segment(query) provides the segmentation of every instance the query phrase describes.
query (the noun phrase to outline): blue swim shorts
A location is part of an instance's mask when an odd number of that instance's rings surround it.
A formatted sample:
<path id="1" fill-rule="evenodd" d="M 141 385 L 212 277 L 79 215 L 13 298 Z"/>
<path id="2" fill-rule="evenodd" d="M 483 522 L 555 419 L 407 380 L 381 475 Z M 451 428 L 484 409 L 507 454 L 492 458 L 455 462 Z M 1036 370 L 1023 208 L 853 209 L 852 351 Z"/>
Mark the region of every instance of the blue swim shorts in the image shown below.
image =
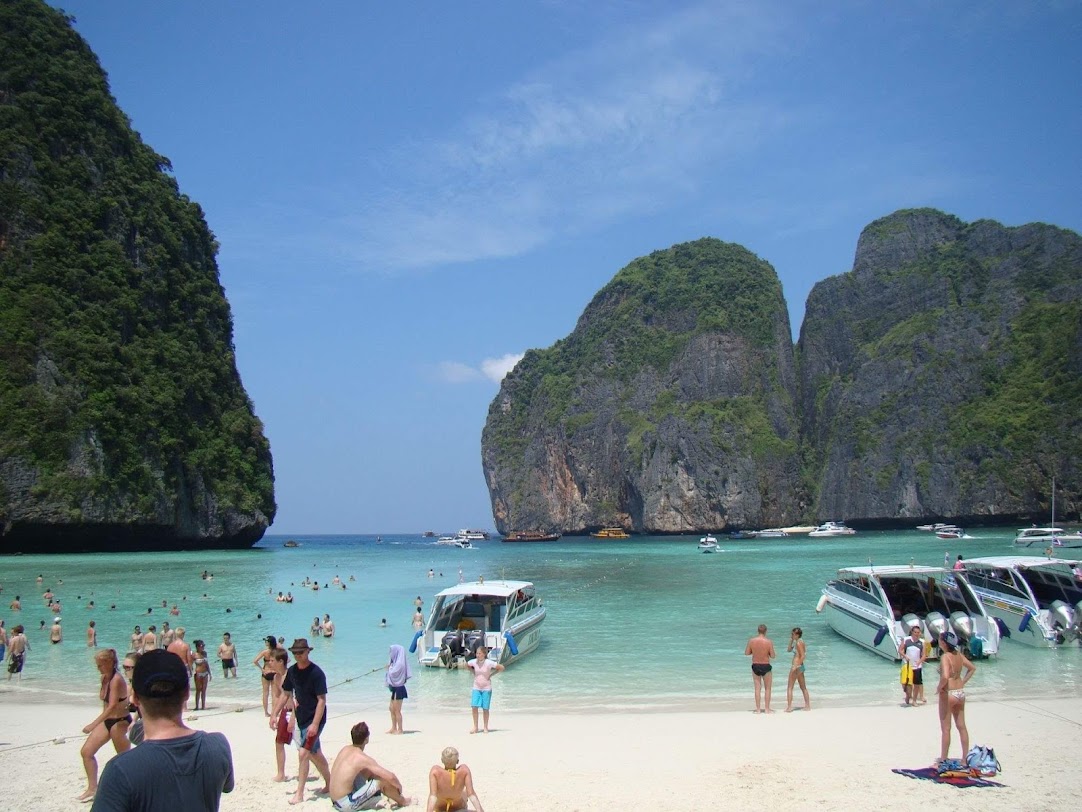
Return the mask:
<path id="1" fill-rule="evenodd" d="M 405 685 L 401 686 L 388 686 L 390 691 L 391 697 L 394 700 L 404 700 L 408 698 L 408 694 Z"/>
<path id="2" fill-rule="evenodd" d="M 489 710 L 491 704 L 492 690 L 483 690 L 473 689 L 471 699 L 471 707 L 478 708 L 485 710 Z"/>

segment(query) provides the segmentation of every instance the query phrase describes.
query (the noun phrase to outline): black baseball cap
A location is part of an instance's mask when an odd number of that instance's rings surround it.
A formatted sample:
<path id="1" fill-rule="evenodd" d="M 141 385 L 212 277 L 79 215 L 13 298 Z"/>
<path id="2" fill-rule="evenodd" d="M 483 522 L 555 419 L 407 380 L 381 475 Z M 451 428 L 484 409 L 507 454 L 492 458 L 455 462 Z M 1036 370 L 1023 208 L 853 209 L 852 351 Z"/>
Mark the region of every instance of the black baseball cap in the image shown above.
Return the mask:
<path id="1" fill-rule="evenodd" d="M 133 691 L 140 697 L 159 698 L 169 698 L 184 692 L 189 687 L 189 676 L 186 666 L 178 655 L 168 651 L 159 649 L 144 653 L 136 663 L 132 676 Z"/>

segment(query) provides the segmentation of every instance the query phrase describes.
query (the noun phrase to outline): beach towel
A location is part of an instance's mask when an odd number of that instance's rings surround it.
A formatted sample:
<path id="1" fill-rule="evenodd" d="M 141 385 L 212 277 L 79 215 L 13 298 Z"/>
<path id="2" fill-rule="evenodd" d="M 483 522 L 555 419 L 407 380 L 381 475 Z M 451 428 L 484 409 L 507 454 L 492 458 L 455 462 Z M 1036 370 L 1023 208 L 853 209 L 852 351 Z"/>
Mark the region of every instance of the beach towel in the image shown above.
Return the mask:
<path id="1" fill-rule="evenodd" d="M 1003 784 L 983 778 L 951 772 L 941 774 L 936 767 L 924 767 L 912 769 L 899 768 L 891 769 L 893 773 L 916 779 L 930 780 L 937 783 L 946 784 L 962 788 L 975 787 L 1003 787 Z"/>

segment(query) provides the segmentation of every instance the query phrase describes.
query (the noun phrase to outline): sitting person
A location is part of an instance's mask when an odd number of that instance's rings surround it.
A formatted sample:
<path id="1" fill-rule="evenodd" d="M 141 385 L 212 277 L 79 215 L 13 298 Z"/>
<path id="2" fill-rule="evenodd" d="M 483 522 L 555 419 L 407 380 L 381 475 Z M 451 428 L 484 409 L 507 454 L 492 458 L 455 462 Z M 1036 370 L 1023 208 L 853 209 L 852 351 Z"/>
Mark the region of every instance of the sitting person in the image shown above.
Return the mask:
<path id="1" fill-rule="evenodd" d="M 377 808 L 381 801 L 381 796 L 385 796 L 399 806 L 408 806 L 412 800 L 402 795 L 402 784 L 394 773 L 382 767 L 363 751 L 371 736 L 366 722 L 358 722 L 351 730 L 352 744 L 345 747 L 336 756 L 331 770 L 329 788 L 333 807 L 340 812 L 350 812 Z"/>
<path id="2" fill-rule="evenodd" d="M 468 765 L 459 765 L 459 752 L 453 747 L 446 747 L 441 754 L 442 766 L 433 766 L 430 771 L 429 780 L 429 796 L 426 812 L 452 812 L 471 808 L 468 804 L 472 803 L 473 812 L 483 812 L 483 808 L 477 796 L 472 783 L 472 774 Z"/>

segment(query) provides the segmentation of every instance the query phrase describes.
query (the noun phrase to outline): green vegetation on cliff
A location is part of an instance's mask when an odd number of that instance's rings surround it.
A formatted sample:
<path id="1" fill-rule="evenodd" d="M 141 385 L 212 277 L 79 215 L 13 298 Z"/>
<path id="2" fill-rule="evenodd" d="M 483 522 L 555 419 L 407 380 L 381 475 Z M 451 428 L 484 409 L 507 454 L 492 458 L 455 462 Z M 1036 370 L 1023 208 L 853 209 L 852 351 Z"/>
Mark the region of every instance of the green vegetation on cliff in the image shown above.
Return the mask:
<path id="1" fill-rule="evenodd" d="M 72 30 L 69 19 L 39 0 L 6 0 L 0 6 L 0 415 L 0 460 L 34 472 L 34 499 L 67 507 L 67 520 L 148 522 L 167 514 L 183 501 L 202 488 L 215 501 L 214 510 L 262 515 L 268 523 L 275 513 L 269 445 L 237 374 L 233 349 L 231 314 L 218 278 L 215 243 L 199 206 L 180 193 L 168 161 L 144 144 L 110 94 L 105 74 L 87 44 Z M 14 510 L 10 486 L 0 488 L 0 521 Z M 84 517 L 85 505 L 107 506 L 102 516 Z M 47 520 L 59 520 L 54 508 Z"/>

